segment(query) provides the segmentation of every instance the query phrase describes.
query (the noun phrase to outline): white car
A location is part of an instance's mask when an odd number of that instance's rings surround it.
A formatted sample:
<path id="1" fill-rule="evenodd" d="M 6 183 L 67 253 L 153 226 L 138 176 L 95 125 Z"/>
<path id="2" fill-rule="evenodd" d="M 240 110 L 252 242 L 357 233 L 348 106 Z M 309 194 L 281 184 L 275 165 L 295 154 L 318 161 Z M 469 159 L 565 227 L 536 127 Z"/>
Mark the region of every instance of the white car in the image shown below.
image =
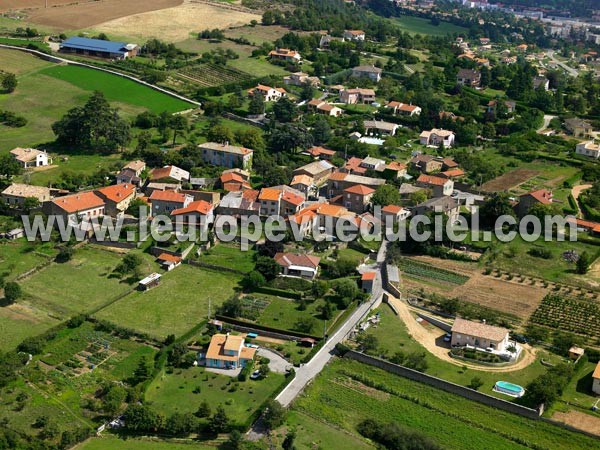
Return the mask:
<path id="1" fill-rule="evenodd" d="M 260 378 L 261 375 L 260 370 L 256 370 L 250 375 L 250 379 L 255 380 L 259 378 Z"/>

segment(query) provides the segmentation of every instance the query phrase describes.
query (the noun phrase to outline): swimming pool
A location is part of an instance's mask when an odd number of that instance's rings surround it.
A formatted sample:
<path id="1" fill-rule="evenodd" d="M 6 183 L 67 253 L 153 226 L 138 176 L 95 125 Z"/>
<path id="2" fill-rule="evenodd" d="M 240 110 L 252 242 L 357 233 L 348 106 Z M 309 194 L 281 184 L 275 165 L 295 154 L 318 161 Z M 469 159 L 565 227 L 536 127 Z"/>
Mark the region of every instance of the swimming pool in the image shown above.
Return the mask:
<path id="1" fill-rule="evenodd" d="M 515 397 L 521 397 L 525 394 L 525 389 L 518 385 L 504 381 L 497 381 L 494 387 L 494 390 L 501 393 Z"/>

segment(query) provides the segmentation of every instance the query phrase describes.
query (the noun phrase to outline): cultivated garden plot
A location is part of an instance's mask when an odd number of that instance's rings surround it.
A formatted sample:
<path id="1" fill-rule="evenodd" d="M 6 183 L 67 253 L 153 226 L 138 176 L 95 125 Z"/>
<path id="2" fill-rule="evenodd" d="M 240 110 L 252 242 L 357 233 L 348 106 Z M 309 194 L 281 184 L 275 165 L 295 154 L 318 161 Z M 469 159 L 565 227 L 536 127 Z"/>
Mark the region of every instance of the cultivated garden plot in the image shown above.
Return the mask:
<path id="1" fill-rule="evenodd" d="M 236 83 L 242 83 L 253 78 L 252 75 L 230 67 L 217 66 L 214 64 L 200 64 L 202 65 L 188 66 L 180 70 L 180 71 L 176 74 L 197 84 L 204 87 L 218 86 L 223 84 Z"/>
<path id="2" fill-rule="evenodd" d="M 600 305 L 596 299 L 584 299 L 554 294 L 549 294 L 543 300 L 541 304 L 532 315 L 531 322 L 554 329 L 558 329 L 583 335 L 596 338 L 600 336 Z"/>
<path id="3" fill-rule="evenodd" d="M 398 265 L 403 273 L 411 277 L 423 280 L 431 280 L 448 284 L 461 285 L 465 283 L 469 280 L 470 277 L 457 273 L 428 264 L 420 262 L 411 259 L 401 258 Z"/>

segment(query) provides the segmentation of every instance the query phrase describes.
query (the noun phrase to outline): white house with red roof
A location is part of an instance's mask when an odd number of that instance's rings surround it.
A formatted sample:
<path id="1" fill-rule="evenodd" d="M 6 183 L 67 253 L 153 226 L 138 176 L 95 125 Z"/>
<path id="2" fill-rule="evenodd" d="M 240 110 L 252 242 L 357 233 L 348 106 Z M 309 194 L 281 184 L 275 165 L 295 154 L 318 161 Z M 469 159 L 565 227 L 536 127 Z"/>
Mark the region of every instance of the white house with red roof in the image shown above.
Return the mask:
<path id="1" fill-rule="evenodd" d="M 274 260 L 282 267 L 282 275 L 298 277 L 309 279 L 313 279 L 317 276 L 320 258 L 315 256 L 303 254 L 285 253 L 280 252 L 275 255 Z"/>
<path id="2" fill-rule="evenodd" d="M 381 208 L 381 219 L 384 225 L 388 224 L 392 226 L 401 221 L 408 219 L 411 213 L 410 210 L 397 205 L 388 205 Z"/>
<path id="3" fill-rule="evenodd" d="M 105 201 L 93 192 L 87 191 L 57 198 L 49 203 L 51 214 L 62 216 L 66 220 L 70 222 L 74 222 L 78 220 L 89 220 L 94 218 L 98 218 L 104 215 L 105 211 Z"/>
<path id="4" fill-rule="evenodd" d="M 362 30 L 345 30 L 343 34 L 343 38 L 347 40 L 354 41 L 364 41 L 366 37 L 366 33 Z"/>
<path id="5" fill-rule="evenodd" d="M 172 211 L 170 216 L 175 219 L 176 223 L 182 223 L 190 226 L 194 226 L 202 231 L 208 231 L 208 226 L 214 222 L 214 205 L 204 200 L 191 201 L 187 206 Z"/>
<path id="6" fill-rule="evenodd" d="M 445 148 L 449 148 L 453 146 L 455 141 L 455 135 L 452 131 L 441 129 L 435 129 L 435 128 L 428 131 L 426 130 L 421 132 L 420 137 L 420 143 L 421 145 L 437 147 L 442 144 Z"/>
<path id="7" fill-rule="evenodd" d="M 269 53 L 269 58 L 273 60 L 281 60 L 289 62 L 298 62 L 301 60 L 301 56 L 299 52 L 285 48 L 277 48 Z"/>
<path id="8" fill-rule="evenodd" d="M 385 107 L 392 110 L 393 115 L 399 114 L 400 115 L 410 116 L 421 115 L 422 109 L 418 106 L 410 104 L 406 104 L 401 102 L 395 101 L 390 101 Z"/>
<path id="9" fill-rule="evenodd" d="M 288 96 L 286 90 L 282 88 L 276 88 L 265 85 L 259 84 L 256 87 L 248 90 L 248 94 L 251 96 L 258 95 L 262 96 L 265 102 L 277 101 L 283 97 Z"/>
<path id="10" fill-rule="evenodd" d="M 454 187 L 454 180 L 447 178 L 438 176 L 422 174 L 416 179 L 416 186 L 426 188 L 431 190 L 434 197 L 450 196 L 452 194 Z"/>

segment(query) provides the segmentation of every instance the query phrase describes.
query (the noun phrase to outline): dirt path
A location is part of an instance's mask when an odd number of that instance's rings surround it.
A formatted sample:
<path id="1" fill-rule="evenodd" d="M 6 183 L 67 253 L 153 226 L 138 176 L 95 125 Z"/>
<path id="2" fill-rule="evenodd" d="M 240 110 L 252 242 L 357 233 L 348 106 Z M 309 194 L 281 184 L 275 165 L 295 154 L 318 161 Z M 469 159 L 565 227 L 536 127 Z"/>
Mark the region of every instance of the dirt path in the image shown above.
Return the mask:
<path id="1" fill-rule="evenodd" d="M 435 356 L 442 360 L 458 366 L 465 366 L 471 369 L 489 372 L 510 372 L 523 369 L 535 361 L 535 350 L 527 345 L 523 346 L 523 355 L 519 361 L 511 366 L 501 367 L 492 367 L 470 364 L 462 360 L 455 359 L 449 356 L 449 348 L 439 346 L 435 341 L 440 339 L 445 333 L 440 329 L 433 327 L 431 331 L 418 323 L 412 313 L 416 311 L 404 302 L 389 295 L 388 300 L 398 312 L 400 319 L 404 322 L 407 327 L 409 334 Z"/>
<path id="2" fill-rule="evenodd" d="M 592 187 L 592 185 L 590 184 L 585 184 L 581 185 L 578 185 L 573 187 L 571 191 L 571 194 L 575 200 L 575 202 L 577 206 L 577 217 L 580 218 L 582 217 L 581 209 L 580 209 L 578 201 L 578 198 L 582 192 L 583 191 Z"/>
<path id="3" fill-rule="evenodd" d="M 551 418 L 561 422 L 562 422 L 584 431 L 600 436 L 600 418 L 577 411 L 572 410 L 566 413 L 562 412 L 555 412 Z"/>

